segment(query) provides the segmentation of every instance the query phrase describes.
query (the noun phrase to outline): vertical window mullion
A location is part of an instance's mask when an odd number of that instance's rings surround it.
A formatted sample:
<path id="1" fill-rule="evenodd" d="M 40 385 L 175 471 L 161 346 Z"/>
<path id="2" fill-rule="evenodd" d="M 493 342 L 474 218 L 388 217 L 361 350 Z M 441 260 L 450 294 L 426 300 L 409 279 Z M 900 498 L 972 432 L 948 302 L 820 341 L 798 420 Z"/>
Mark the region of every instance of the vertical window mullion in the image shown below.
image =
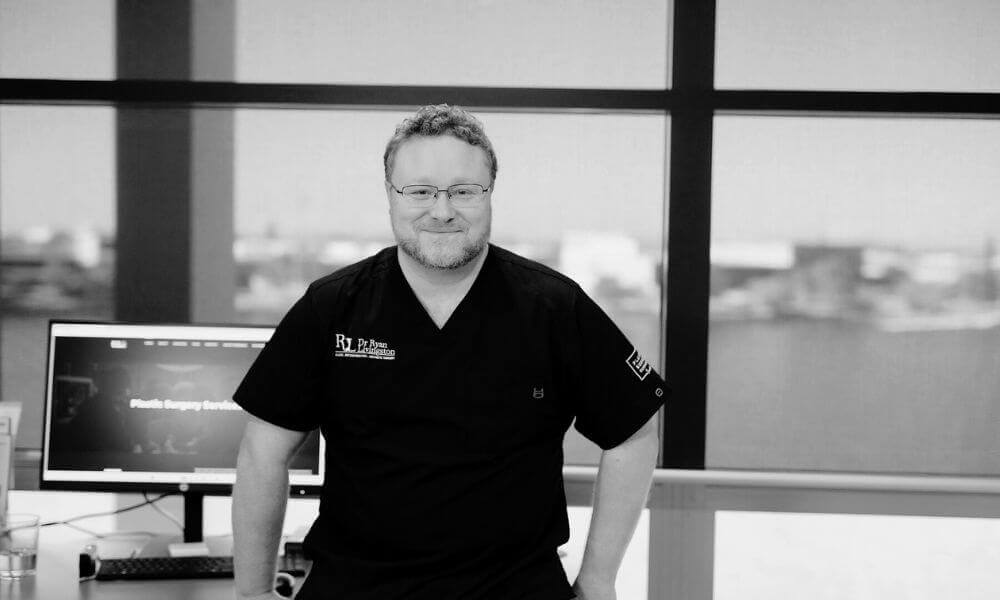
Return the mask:
<path id="1" fill-rule="evenodd" d="M 703 468 L 705 459 L 706 391 L 708 324 L 711 164 L 712 156 L 712 95 L 714 64 L 715 3 L 698 0 L 675 0 L 671 126 L 670 131 L 668 266 L 667 281 L 667 330 L 665 340 L 666 376 L 673 386 L 673 399 L 666 404 L 663 443 L 664 466 L 668 468 Z"/>

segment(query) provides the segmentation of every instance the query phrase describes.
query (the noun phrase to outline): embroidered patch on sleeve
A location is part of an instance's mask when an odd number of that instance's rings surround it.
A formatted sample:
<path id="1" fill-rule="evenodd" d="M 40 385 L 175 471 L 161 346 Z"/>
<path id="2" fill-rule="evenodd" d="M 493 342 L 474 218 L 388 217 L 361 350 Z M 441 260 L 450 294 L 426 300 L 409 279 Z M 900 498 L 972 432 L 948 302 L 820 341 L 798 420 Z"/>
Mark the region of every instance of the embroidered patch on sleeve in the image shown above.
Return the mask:
<path id="1" fill-rule="evenodd" d="M 648 376 L 651 371 L 651 366 L 646 359 L 639 354 L 634 348 L 632 352 L 626 360 L 627 364 L 640 381 L 644 380 Z"/>

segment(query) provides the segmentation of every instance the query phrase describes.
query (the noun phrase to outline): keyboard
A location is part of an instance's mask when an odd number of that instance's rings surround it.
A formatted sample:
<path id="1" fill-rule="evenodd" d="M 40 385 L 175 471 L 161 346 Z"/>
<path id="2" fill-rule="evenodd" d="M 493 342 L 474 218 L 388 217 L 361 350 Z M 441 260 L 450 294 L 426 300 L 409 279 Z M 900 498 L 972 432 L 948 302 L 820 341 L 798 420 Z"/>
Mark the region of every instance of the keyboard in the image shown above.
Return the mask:
<path id="1" fill-rule="evenodd" d="M 233 556 L 196 556 L 194 557 L 145 557 L 106 559 L 101 559 L 96 574 L 96 580 L 135 580 L 229 578 L 233 578 Z M 278 556 L 278 570 L 296 576 L 305 575 L 309 562 L 299 555 Z"/>

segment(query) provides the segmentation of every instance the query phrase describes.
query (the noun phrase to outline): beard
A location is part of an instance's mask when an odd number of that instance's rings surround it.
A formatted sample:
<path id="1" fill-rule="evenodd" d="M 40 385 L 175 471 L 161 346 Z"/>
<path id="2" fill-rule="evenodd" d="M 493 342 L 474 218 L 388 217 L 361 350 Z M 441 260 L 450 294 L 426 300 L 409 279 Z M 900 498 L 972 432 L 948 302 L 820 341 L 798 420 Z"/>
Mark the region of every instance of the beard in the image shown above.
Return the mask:
<path id="1" fill-rule="evenodd" d="M 447 270 L 458 269 L 471 263 L 479 256 L 487 246 L 490 230 L 488 224 L 486 230 L 480 235 L 473 238 L 462 236 L 440 236 L 447 239 L 433 239 L 439 236 L 423 237 L 419 234 L 406 236 L 394 228 L 398 245 L 402 251 L 423 267 L 432 269 Z"/>

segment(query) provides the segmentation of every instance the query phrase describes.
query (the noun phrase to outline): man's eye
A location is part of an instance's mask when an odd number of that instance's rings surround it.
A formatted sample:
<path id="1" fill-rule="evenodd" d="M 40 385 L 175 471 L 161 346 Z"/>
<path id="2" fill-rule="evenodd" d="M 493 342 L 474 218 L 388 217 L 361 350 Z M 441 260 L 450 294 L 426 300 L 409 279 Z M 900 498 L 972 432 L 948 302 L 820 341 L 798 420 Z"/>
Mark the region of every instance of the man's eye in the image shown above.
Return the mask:
<path id="1" fill-rule="evenodd" d="M 460 198 L 464 197 L 468 197 L 473 195 L 472 191 L 468 189 L 457 189 L 452 191 L 452 195 Z"/>
<path id="2" fill-rule="evenodd" d="M 407 193 L 414 198 L 423 199 L 432 196 L 432 192 L 427 189 L 417 189 L 413 190 L 409 190 Z"/>

